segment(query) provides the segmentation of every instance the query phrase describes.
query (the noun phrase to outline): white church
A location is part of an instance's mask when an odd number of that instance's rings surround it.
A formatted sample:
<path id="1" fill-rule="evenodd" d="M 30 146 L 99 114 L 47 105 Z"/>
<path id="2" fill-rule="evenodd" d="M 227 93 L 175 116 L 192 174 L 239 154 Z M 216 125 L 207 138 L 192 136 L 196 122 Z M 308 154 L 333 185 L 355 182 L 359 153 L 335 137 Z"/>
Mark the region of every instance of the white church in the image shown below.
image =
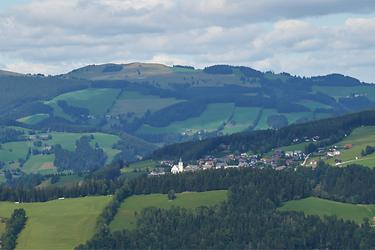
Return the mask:
<path id="1" fill-rule="evenodd" d="M 171 173 L 174 174 L 182 173 L 184 171 L 184 167 L 181 157 L 180 160 L 178 164 L 179 165 L 173 165 L 172 170 L 171 168 Z"/>

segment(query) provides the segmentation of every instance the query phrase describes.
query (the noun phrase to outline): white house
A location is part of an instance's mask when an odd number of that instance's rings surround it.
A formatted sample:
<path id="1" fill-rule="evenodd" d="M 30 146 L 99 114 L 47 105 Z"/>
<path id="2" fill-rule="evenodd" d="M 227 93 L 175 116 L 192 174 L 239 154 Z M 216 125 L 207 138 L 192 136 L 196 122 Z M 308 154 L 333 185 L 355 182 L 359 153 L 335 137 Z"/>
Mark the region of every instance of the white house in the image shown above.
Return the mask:
<path id="1" fill-rule="evenodd" d="M 179 162 L 178 165 L 174 165 L 171 170 L 171 173 L 174 174 L 182 173 L 184 170 L 184 168 L 183 163 L 181 157 Z"/>

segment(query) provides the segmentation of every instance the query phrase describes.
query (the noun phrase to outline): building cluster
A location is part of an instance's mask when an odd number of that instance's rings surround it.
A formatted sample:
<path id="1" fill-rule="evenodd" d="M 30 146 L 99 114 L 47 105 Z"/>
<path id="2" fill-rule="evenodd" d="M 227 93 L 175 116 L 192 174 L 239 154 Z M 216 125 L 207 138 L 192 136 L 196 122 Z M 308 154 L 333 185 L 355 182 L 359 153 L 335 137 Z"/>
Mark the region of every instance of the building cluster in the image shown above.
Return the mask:
<path id="1" fill-rule="evenodd" d="M 177 165 L 174 161 L 164 160 L 160 162 L 160 167 L 154 169 L 148 174 L 151 176 L 163 175 L 169 172 L 173 174 L 177 174 L 185 172 L 193 172 L 214 169 L 243 168 L 250 167 L 255 168 L 257 167 L 262 168 L 266 166 L 269 166 L 277 170 L 282 170 L 289 167 L 294 167 L 304 161 L 306 156 L 302 151 L 290 151 L 286 152 L 279 150 L 275 150 L 272 155 L 268 156 L 255 155 L 246 153 L 236 154 L 232 154 L 221 157 L 207 156 L 196 161 L 192 161 L 186 164 L 180 159 Z"/>

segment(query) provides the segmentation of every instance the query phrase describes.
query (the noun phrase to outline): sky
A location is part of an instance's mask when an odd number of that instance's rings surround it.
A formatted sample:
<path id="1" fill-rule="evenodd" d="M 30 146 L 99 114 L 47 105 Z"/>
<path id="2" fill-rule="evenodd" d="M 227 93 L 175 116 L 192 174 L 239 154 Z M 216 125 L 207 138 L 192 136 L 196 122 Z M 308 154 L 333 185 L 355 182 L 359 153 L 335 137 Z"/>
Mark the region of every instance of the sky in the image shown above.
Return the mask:
<path id="1" fill-rule="evenodd" d="M 215 64 L 225 64 L 249 66 L 263 71 L 286 72 L 296 75 L 306 76 L 339 73 L 356 77 L 363 81 L 375 83 L 375 0 L 369 0 L 188 0 L 9 0 L 0 0 L 0 69 L 26 73 L 60 74 L 88 64 L 146 62 L 154 62 L 170 65 L 177 64 L 190 65 L 200 68 Z"/>

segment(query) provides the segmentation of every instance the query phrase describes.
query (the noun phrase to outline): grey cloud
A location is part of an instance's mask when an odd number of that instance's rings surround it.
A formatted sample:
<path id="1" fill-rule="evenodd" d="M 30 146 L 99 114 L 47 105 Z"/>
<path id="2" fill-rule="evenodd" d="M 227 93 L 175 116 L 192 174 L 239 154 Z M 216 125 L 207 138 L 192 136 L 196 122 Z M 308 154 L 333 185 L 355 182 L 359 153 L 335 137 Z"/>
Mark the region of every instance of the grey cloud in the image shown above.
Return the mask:
<path id="1" fill-rule="evenodd" d="M 354 75 L 366 80 L 374 79 L 368 65 L 374 64 L 374 37 L 368 34 L 375 33 L 375 20 L 370 18 L 349 18 L 346 22 L 330 27 L 322 27 L 302 18 L 342 13 L 362 14 L 375 11 L 375 1 L 365 0 L 358 1 L 346 0 L 270 0 L 256 1 L 234 0 L 194 0 L 190 1 L 170 0 L 43 0 L 16 7 L 0 15 L 0 63 L 13 70 L 47 71 L 44 73 L 60 73 L 85 64 L 97 63 L 159 60 L 163 63 L 183 62 L 200 66 L 217 63 L 242 64 L 257 67 L 263 70 L 288 71 L 297 74 L 321 74 L 335 71 Z"/>

